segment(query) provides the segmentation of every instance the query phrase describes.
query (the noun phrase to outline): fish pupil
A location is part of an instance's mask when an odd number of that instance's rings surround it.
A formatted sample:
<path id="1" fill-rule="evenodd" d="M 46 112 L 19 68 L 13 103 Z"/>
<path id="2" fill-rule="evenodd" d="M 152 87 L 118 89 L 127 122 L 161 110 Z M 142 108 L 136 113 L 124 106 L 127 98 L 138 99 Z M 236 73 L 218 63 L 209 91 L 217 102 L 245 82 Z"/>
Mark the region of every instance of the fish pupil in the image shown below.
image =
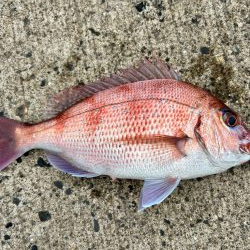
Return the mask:
<path id="1" fill-rule="evenodd" d="M 230 116 L 228 119 L 228 125 L 230 126 L 234 126 L 236 123 L 236 118 L 234 116 Z"/>

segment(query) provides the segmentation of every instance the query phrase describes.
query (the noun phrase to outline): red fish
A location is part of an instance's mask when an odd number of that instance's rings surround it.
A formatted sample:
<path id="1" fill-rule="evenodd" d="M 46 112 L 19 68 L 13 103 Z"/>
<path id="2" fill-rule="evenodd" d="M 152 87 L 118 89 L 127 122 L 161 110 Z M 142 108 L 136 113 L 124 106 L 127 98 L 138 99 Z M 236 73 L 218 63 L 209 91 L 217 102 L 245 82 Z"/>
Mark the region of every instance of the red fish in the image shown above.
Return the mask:
<path id="1" fill-rule="evenodd" d="M 140 179 L 144 181 L 139 203 L 139 210 L 162 202 L 177 186 L 181 179 L 194 178 L 218 173 L 250 160 L 250 132 L 239 115 L 215 97 L 206 91 L 191 84 L 181 81 L 178 73 L 158 59 L 153 62 L 145 60 L 139 64 L 137 68 L 130 68 L 122 72 L 87 85 L 70 88 L 56 96 L 54 104 L 50 109 L 51 118 L 46 121 L 33 125 L 20 123 L 6 118 L 0 118 L 0 169 L 4 168 L 28 150 L 36 148 L 45 150 L 49 161 L 54 167 L 73 176 L 90 178 L 102 175 L 107 175 L 113 178 L 121 178 Z"/>

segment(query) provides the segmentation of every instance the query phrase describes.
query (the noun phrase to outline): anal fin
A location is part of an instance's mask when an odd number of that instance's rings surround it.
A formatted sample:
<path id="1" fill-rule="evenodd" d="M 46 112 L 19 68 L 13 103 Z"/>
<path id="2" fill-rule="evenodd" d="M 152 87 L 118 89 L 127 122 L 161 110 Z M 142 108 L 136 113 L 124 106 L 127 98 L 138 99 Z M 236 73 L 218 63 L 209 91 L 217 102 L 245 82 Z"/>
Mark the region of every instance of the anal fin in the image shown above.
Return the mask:
<path id="1" fill-rule="evenodd" d="M 49 162 L 52 165 L 57 169 L 63 172 L 70 174 L 75 177 L 80 177 L 91 178 L 99 176 L 99 174 L 88 172 L 74 166 L 61 157 L 55 154 L 49 153 L 51 152 L 46 152 L 46 155 Z"/>

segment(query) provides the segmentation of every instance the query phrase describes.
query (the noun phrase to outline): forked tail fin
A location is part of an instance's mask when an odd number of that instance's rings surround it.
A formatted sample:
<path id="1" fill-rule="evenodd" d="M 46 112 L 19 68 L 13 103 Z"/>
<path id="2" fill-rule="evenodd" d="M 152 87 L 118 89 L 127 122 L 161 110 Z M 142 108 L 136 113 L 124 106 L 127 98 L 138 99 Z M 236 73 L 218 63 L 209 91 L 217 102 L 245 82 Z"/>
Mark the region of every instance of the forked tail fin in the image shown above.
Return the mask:
<path id="1" fill-rule="evenodd" d="M 16 131 L 17 129 L 23 127 L 22 123 L 9 119 L 1 117 L 0 118 L 0 170 L 4 169 L 6 167 L 11 163 L 14 161 L 24 153 L 19 149 L 17 144 L 16 141 Z"/>

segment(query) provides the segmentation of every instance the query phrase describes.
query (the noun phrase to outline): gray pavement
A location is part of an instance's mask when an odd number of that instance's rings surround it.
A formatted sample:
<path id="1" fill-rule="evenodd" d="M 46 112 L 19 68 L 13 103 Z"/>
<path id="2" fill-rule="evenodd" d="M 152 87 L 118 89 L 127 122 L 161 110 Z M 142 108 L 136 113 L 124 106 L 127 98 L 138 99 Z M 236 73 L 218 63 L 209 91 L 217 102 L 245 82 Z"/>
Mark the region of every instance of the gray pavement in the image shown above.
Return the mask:
<path id="1" fill-rule="evenodd" d="M 0 115 L 23 121 L 36 122 L 42 119 L 47 100 L 66 87 L 91 81 L 132 64 L 138 59 L 157 53 L 181 72 L 183 79 L 208 89 L 242 114 L 249 124 L 250 119 L 249 106 L 250 95 L 249 90 L 249 0 L 215 0 L 209 1 L 175 0 L 151 1 L 79 0 L 69 1 L 65 0 L 51 1 L 18 0 L 14 1 L 1 0 L 0 8 Z M 193 180 L 184 181 L 166 201 L 141 213 L 136 213 L 141 181 L 123 180 L 113 182 L 108 178 L 82 179 L 74 178 L 49 167 L 42 151 L 34 150 L 19 159 L 0 173 L 0 249 L 65 250 L 88 249 L 144 249 L 250 249 L 250 243 L 250 192 L 250 173 L 248 163 L 222 174 Z"/>

